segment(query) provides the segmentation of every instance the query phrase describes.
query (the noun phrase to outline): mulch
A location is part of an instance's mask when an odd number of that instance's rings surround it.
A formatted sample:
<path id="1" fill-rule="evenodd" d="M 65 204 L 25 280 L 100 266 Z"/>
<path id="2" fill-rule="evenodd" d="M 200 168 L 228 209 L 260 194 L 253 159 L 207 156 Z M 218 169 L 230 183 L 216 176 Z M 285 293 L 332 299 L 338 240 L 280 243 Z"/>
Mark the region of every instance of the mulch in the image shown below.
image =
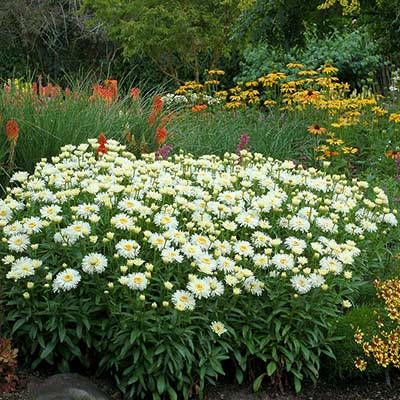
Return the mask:
<path id="1" fill-rule="evenodd" d="M 384 379 L 373 381 L 357 381 L 334 383 L 330 383 L 320 382 L 316 387 L 312 386 L 305 387 L 299 396 L 289 390 L 283 393 L 270 389 L 265 389 L 257 393 L 252 392 L 251 385 L 246 385 L 240 386 L 226 382 L 222 382 L 215 387 L 211 387 L 206 390 L 205 400 L 400 400 L 400 373 L 391 373 L 391 387 L 387 386 Z M 0 400 L 34 400 L 34 395 L 39 385 L 47 377 L 26 371 L 20 372 L 21 382 L 16 392 L 12 393 L 0 393 Z M 110 395 L 114 400 L 122 400 L 120 393 L 113 387 L 111 383 L 95 378 L 91 378 L 95 384 Z"/>

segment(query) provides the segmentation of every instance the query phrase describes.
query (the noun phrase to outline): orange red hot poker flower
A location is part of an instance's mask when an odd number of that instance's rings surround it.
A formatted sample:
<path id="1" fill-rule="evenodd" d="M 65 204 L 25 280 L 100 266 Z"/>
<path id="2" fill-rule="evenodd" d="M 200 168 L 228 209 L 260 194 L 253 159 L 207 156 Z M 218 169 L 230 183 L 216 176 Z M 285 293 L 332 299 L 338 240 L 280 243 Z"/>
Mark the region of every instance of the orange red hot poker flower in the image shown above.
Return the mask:
<path id="1" fill-rule="evenodd" d="M 167 131 L 165 127 L 163 126 L 159 126 L 156 130 L 156 139 L 158 146 L 158 147 L 162 146 L 165 142 L 167 138 Z"/>
<path id="2" fill-rule="evenodd" d="M 107 149 L 105 146 L 107 142 L 106 138 L 104 134 L 105 133 L 100 133 L 98 140 L 99 146 L 96 152 L 96 154 L 103 153 L 101 154 L 105 154 L 107 153 Z"/>
<path id="3" fill-rule="evenodd" d="M 17 140 L 19 133 L 19 128 L 17 120 L 11 119 L 7 122 L 6 127 L 6 134 L 8 138 L 11 142 L 15 142 Z"/>

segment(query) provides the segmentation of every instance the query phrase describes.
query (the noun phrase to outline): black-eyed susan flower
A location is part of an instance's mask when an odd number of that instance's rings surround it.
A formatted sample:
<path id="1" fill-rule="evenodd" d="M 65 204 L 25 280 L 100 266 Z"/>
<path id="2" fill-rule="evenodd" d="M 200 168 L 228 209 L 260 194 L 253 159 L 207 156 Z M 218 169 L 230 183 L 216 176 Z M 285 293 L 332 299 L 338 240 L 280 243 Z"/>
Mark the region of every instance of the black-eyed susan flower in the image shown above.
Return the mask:
<path id="1" fill-rule="evenodd" d="M 325 133 L 326 132 L 326 128 L 319 126 L 321 125 L 315 124 L 314 125 L 310 125 L 307 130 L 308 130 L 308 132 L 314 135 L 321 135 Z"/>

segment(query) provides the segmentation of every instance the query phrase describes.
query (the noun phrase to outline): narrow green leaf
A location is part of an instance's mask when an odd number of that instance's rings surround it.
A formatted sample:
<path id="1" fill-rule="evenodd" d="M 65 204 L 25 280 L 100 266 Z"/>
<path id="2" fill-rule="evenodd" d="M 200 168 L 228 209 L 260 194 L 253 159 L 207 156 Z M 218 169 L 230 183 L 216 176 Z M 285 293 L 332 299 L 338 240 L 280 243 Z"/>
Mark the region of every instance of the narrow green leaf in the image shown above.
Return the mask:
<path id="1" fill-rule="evenodd" d="M 264 373 L 257 377 L 253 384 L 253 390 L 254 392 L 258 392 L 261 386 L 261 385 L 263 379 L 267 374 L 268 373 Z"/>
<path id="2" fill-rule="evenodd" d="M 270 378 L 275 372 L 277 368 L 277 364 L 274 361 L 270 361 L 267 366 L 267 373 Z"/>

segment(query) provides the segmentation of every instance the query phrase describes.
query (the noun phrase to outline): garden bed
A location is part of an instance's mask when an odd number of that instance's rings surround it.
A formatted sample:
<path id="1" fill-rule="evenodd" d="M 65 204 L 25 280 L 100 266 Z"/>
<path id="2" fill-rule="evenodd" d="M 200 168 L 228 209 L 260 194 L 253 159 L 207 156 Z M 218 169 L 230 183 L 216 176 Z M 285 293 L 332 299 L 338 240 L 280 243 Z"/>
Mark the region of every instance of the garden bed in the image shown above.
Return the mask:
<path id="1" fill-rule="evenodd" d="M 383 378 L 371 381 L 361 380 L 357 380 L 349 382 L 329 383 L 322 381 L 315 387 L 311 386 L 306 386 L 301 394 L 296 395 L 292 392 L 288 391 L 281 393 L 268 389 L 263 390 L 258 393 L 252 392 L 250 385 L 244 385 L 240 386 L 226 382 L 222 382 L 216 387 L 209 388 L 206 392 L 205 400 L 324 400 L 328 398 L 339 400 L 379 400 L 383 399 L 390 400 L 396 400 L 399 398 L 400 384 L 400 376 L 397 374 L 392 376 L 391 387 L 387 386 Z M 31 400 L 38 387 L 45 377 L 25 371 L 21 374 L 23 382 L 16 392 L 7 394 L 0 394 L 0 400 Z M 117 400 L 121 399 L 119 392 L 107 381 L 96 379 L 92 379 L 98 386 Z"/>

